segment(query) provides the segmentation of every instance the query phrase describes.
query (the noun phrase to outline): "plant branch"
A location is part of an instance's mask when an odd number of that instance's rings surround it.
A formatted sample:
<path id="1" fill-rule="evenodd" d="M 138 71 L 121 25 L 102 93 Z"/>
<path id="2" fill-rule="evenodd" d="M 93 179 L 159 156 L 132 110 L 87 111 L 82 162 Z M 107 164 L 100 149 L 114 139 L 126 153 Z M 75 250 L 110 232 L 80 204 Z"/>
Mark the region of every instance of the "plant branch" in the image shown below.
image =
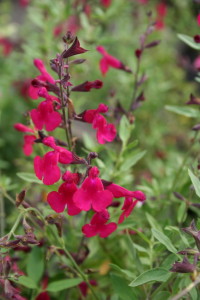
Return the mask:
<path id="1" fill-rule="evenodd" d="M 195 281 L 190 284 L 184 289 L 179 293 L 169 300 L 176 300 L 180 299 L 188 293 L 189 291 L 200 283 L 200 274 L 196 279 Z"/>

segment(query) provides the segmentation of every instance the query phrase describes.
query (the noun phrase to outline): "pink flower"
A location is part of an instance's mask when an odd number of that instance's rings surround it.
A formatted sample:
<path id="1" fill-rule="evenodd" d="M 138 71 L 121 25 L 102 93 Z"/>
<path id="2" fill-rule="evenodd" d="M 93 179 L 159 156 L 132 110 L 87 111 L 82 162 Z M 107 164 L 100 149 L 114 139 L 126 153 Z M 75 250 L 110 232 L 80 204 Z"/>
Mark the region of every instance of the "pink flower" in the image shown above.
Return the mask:
<path id="1" fill-rule="evenodd" d="M 198 56 L 193 63 L 194 68 L 198 70 L 199 72 L 200 68 L 200 56 Z"/>
<path id="2" fill-rule="evenodd" d="M 95 213 L 90 222 L 90 224 L 86 224 L 82 227 L 82 231 L 85 236 L 88 237 L 92 237 L 96 235 L 98 235 L 102 238 L 106 238 L 107 237 L 113 232 L 117 229 L 117 224 L 113 222 L 106 224 L 109 219 L 109 214 L 105 209 L 104 211 L 97 213 Z"/>
<path id="3" fill-rule="evenodd" d="M 198 14 L 197 19 L 197 23 L 199 27 L 200 25 L 200 14 Z"/>
<path id="4" fill-rule="evenodd" d="M 34 133 L 34 130 L 20 123 L 16 123 L 15 125 L 14 123 L 14 127 L 17 131 L 24 132 L 29 132 Z"/>
<path id="5" fill-rule="evenodd" d="M 84 281 L 82 282 L 78 285 L 78 286 L 83 296 L 86 297 L 88 293 L 89 288 L 86 282 Z M 96 281 L 97 280 L 91 280 L 89 281 L 91 285 L 96 286 L 98 285 Z"/>
<path id="6" fill-rule="evenodd" d="M 52 131 L 59 126 L 62 120 L 61 116 L 59 113 L 59 112 L 54 111 L 53 103 L 51 101 L 47 100 L 40 103 L 37 109 L 33 109 L 30 111 L 30 115 L 33 122 L 38 129 L 41 130 L 45 127 L 46 130 L 48 131 Z"/>
<path id="7" fill-rule="evenodd" d="M 116 58 L 107 53 L 104 47 L 103 46 L 99 46 L 95 49 L 97 49 L 97 51 L 101 53 L 103 57 L 100 61 L 100 69 L 102 73 L 102 75 L 105 75 L 108 71 L 110 67 L 123 70 L 127 72 L 131 72 L 131 70 L 127 67 L 120 61 Z"/>
<path id="8" fill-rule="evenodd" d="M 126 218 L 130 215 L 138 201 L 139 200 L 133 200 L 132 197 L 126 197 L 124 203 L 124 204 L 122 208 L 122 210 L 124 210 L 120 216 L 118 222 L 120 225 L 124 220 L 126 216 Z"/>
<path id="9" fill-rule="evenodd" d="M 92 89 L 99 89 L 103 86 L 103 82 L 99 80 L 94 80 L 96 81 L 87 81 L 83 83 L 72 88 L 71 91 L 84 92 L 88 92 Z"/>
<path id="10" fill-rule="evenodd" d="M 113 195 L 114 198 L 129 197 L 131 197 L 137 199 L 139 201 L 144 201 L 146 200 L 146 196 L 145 195 L 142 191 L 130 191 L 118 185 L 108 181 L 102 180 L 102 182 L 104 186 L 105 189 L 110 191 Z"/>
<path id="11" fill-rule="evenodd" d="M 98 143 L 103 144 L 104 144 L 107 142 L 111 142 L 115 139 L 116 135 L 116 129 L 114 125 L 115 124 L 107 123 L 107 122 L 105 118 L 101 115 L 97 115 L 94 120 L 93 123 L 93 128 L 96 129 L 97 129 L 97 131 L 96 135 Z"/>
<path id="12" fill-rule="evenodd" d="M 30 0 L 19 0 L 19 4 L 24 7 L 28 6 L 30 3 L 29 4 Z"/>
<path id="13" fill-rule="evenodd" d="M 32 135 L 24 135 L 24 139 L 23 150 L 24 154 L 27 156 L 31 155 L 33 151 L 33 147 L 32 147 L 34 143 L 35 139 L 36 141 L 36 136 Z"/>
<path id="14" fill-rule="evenodd" d="M 58 181 L 60 178 L 61 174 L 60 170 L 58 166 L 59 153 L 55 151 L 50 151 L 45 154 L 44 157 L 36 156 L 34 160 L 34 168 L 36 176 L 41 180 L 43 180 L 43 183 L 46 185 L 51 185 Z"/>
<path id="15" fill-rule="evenodd" d="M 87 211 L 91 209 L 91 208 L 95 211 L 99 212 L 102 211 L 108 207 L 111 203 L 113 199 L 112 193 L 109 191 L 104 190 L 104 188 L 100 178 L 98 178 L 99 171 L 97 167 L 93 167 L 89 170 L 89 174 L 82 184 L 81 188 L 75 192 L 73 200 L 76 205 L 76 206 L 82 210 Z"/>
<path id="16" fill-rule="evenodd" d="M 47 199 L 48 202 L 52 209 L 58 213 L 59 213 L 63 212 L 67 207 L 68 213 L 71 216 L 79 214 L 82 211 L 74 205 L 73 196 L 76 191 L 77 191 L 77 187 L 75 183 L 75 178 L 74 174 L 69 171 L 67 171 L 63 176 L 64 183 L 59 187 L 58 192 L 53 191 L 48 194 Z"/>

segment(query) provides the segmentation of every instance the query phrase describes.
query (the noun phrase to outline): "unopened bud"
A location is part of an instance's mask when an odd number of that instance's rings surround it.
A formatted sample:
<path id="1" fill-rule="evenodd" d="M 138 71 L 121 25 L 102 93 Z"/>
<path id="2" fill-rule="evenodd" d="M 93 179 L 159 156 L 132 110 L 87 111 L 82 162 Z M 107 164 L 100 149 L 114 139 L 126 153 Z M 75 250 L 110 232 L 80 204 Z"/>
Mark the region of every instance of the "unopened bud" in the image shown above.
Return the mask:
<path id="1" fill-rule="evenodd" d="M 16 205 L 17 207 L 20 206 L 20 205 L 23 201 L 25 197 L 26 192 L 27 191 L 23 190 L 18 194 L 16 196 Z"/>

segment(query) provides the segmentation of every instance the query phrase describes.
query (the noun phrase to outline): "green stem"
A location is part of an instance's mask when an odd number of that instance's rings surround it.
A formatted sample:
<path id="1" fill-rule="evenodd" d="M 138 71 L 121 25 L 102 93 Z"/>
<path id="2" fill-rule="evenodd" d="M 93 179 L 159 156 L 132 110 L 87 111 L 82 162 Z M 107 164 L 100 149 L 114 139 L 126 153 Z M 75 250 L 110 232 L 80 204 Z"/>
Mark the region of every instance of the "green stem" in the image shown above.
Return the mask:
<path id="1" fill-rule="evenodd" d="M 4 204 L 4 200 L 1 194 L 0 195 L 0 232 L 1 236 L 4 236 L 5 228 L 5 215 Z"/>
<path id="2" fill-rule="evenodd" d="M 64 96 L 63 91 L 62 82 L 61 84 L 62 76 L 62 62 L 61 65 L 59 67 L 59 74 L 60 84 L 59 82 L 60 88 L 60 94 L 62 110 L 63 119 L 65 131 L 67 143 L 70 151 L 72 147 L 71 142 L 69 135 L 68 128 L 67 120 L 65 110 Z"/>
<path id="3" fill-rule="evenodd" d="M 3 188 L 4 187 L 0 187 L 0 189 L 4 197 L 8 199 L 11 203 L 15 205 L 15 200 L 8 194 L 7 193 Z"/>
<path id="4" fill-rule="evenodd" d="M 138 87 L 138 77 L 140 69 L 140 58 L 137 58 L 137 62 L 135 76 L 134 83 L 133 94 L 131 103 L 130 107 L 130 111 L 132 111 L 132 107 L 135 101 L 136 96 Z"/>
<path id="5" fill-rule="evenodd" d="M 189 293 L 190 290 L 194 288 L 194 287 L 200 283 L 200 274 L 196 279 L 195 281 L 190 284 L 184 289 L 179 293 L 169 300 L 177 300 L 182 299 L 182 297 L 186 295 L 188 293 Z"/>
<path id="6" fill-rule="evenodd" d="M 178 180 L 187 161 L 192 149 L 195 144 L 198 134 L 198 130 L 195 134 L 193 141 L 188 150 L 186 153 L 186 154 L 177 172 L 176 173 L 176 174 L 172 183 L 172 185 L 170 189 L 170 194 L 172 193 L 176 186 L 178 182 Z"/>
<path id="7" fill-rule="evenodd" d="M 9 241 L 11 237 L 15 232 L 15 231 L 19 224 L 23 215 L 24 215 L 25 211 L 23 211 L 25 210 L 21 211 L 16 220 L 8 235 L 7 241 Z"/>

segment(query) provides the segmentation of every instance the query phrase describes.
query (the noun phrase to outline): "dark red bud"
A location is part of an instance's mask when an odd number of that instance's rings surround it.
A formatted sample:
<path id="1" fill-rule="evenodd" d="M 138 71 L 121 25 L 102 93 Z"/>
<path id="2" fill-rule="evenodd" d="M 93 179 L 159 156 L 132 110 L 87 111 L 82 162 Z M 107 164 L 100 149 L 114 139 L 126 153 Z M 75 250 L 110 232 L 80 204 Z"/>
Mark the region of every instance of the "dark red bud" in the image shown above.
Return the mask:
<path id="1" fill-rule="evenodd" d="M 200 43 L 200 35 L 196 35 L 193 37 L 195 42 L 198 43 Z"/>

